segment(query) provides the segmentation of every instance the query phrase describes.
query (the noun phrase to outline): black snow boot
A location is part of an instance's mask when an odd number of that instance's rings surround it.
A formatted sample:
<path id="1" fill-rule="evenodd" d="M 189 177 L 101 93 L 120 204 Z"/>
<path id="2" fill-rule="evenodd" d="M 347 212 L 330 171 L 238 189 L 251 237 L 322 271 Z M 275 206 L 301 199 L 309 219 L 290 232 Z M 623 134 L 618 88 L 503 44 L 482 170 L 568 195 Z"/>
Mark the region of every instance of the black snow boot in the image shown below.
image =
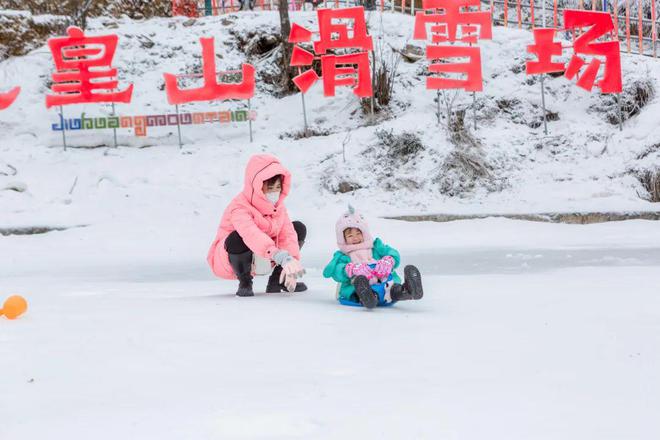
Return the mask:
<path id="1" fill-rule="evenodd" d="M 239 254 L 229 254 L 229 260 L 233 270 L 239 281 L 239 287 L 236 293 L 237 296 L 244 297 L 249 297 L 254 296 L 252 278 L 251 272 L 253 255 L 252 251 Z"/>
<path id="2" fill-rule="evenodd" d="M 366 308 L 371 309 L 377 306 L 378 302 L 378 298 L 374 291 L 372 290 L 368 280 L 365 276 L 359 275 L 353 281 L 353 285 L 355 289 L 355 292 L 358 297 L 361 304 Z"/>
<path id="3" fill-rule="evenodd" d="M 412 297 L 412 299 L 417 300 L 421 299 L 423 296 L 423 289 L 422 284 L 421 275 L 418 269 L 415 266 L 409 265 L 404 268 L 404 276 L 405 280 L 403 286 L 403 291 Z"/>
<path id="4" fill-rule="evenodd" d="M 412 300 L 413 298 L 411 294 L 405 289 L 403 285 L 396 283 L 390 289 L 390 296 L 393 301 L 399 301 Z"/>
<path id="5" fill-rule="evenodd" d="M 274 268 L 272 273 L 269 278 L 266 289 L 266 293 L 275 293 L 286 292 L 287 290 L 284 284 L 280 284 L 279 280 L 282 270 L 282 266 L 279 265 Z M 302 282 L 297 282 L 294 292 L 302 292 L 307 290 L 307 286 Z"/>

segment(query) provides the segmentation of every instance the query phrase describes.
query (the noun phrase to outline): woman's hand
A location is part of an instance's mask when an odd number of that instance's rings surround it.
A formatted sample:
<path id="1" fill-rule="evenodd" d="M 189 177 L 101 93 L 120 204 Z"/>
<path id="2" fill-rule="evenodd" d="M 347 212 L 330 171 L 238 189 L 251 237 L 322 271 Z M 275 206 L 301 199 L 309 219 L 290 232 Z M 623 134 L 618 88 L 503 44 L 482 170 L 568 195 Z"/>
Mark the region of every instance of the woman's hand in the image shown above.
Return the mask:
<path id="1" fill-rule="evenodd" d="M 282 269 L 283 267 L 282 273 L 287 275 L 291 275 L 297 278 L 303 276 L 306 272 L 300 262 L 296 258 L 292 258 L 286 262 L 282 265 Z"/>
<path id="2" fill-rule="evenodd" d="M 282 270 L 279 281 L 281 285 L 283 283 L 288 292 L 294 292 L 297 284 L 297 279 L 305 274 L 305 270 L 297 259 L 291 258 L 282 265 Z"/>

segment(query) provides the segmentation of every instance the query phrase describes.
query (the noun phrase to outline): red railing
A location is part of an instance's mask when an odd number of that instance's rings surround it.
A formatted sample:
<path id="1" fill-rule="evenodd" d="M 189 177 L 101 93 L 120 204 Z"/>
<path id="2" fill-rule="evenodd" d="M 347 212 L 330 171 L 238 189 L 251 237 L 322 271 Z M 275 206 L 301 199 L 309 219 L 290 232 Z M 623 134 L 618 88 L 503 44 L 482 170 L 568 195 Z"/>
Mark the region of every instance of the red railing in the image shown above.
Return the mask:
<path id="1" fill-rule="evenodd" d="M 516 25 L 520 28 L 527 27 L 548 26 L 559 28 L 563 25 L 563 9 L 574 9 L 605 10 L 612 15 L 615 27 L 618 31 L 614 37 L 621 41 L 628 53 L 635 53 L 657 57 L 658 20 L 656 0 L 585 0 L 576 0 L 560 8 L 557 0 L 482 0 L 481 9 L 490 9 L 493 14 L 493 23 L 505 26 Z M 264 10 L 277 10 L 279 0 L 252 0 L 252 8 L 248 7 L 251 0 L 244 0 L 245 5 L 238 0 L 210 0 L 211 4 L 204 0 L 173 0 L 173 15 L 182 15 L 193 17 L 208 15 L 218 15 L 243 9 Z M 414 15 L 421 10 L 422 0 L 374 0 L 373 5 L 381 11 L 389 10 Z M 306 4 L 310 7 L 343 7 L 363 4 L 364 0 L 311 0 L 311 3 L 304 0 L 288 0 L 290 10 L 302 10 Z M 634 35 L 636 35 L 637 44 L 633 46 Z M 636 17 L 632 17 L 631 13 L 636 13 Z"/>

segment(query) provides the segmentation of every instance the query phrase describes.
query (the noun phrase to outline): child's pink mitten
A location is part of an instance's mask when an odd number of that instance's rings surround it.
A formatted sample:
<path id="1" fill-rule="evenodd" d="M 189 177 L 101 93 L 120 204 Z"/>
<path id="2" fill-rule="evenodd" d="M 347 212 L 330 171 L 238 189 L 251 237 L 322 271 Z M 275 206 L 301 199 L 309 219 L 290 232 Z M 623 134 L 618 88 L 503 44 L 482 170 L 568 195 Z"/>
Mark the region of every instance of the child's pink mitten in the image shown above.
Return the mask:
<path id="1" fill-rule="evenodd" d="M 394 259 L 390 256 L 386 256 L 376 262 L 376 266 L 373 271 L 376 276 L 380 279 L 386 279 L 391 273 L 393 269 L 394 265 Z"/>
<path id="2" fill-rule="evenodd" d="M 362 275 L 369 279 L 373 277 L 372 269 L 366 264 L 362 264 L 348 263 L 346 266 L 346 271 L 347 275 L 351 278 L 357 276 Z"/>

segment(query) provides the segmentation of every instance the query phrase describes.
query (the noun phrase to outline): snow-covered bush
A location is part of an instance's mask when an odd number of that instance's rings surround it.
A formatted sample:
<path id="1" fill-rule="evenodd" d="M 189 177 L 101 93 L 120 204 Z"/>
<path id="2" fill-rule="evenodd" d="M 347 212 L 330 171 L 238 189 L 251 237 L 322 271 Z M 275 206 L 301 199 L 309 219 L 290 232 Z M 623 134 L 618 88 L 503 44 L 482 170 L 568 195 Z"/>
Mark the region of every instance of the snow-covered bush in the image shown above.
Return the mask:
<path id="1" fill-rule="evenodd" d="M 625 121 L 640 113 L 643 108 L 650 102 L 655 95 L 655 86 L 653 81 L 649 76 L 627 81 L 624 86 L 622 95 L 599 95 L 598 102 L 592 105 L 590 109 L 605 113 L 605 119 L 611 124 L 615 125 L 619 124 L 621 118 Z M 618 99 L 621 99 L 621 112 L 619 109 Z"/>
<path id="2" fill-rule="evenodd" d="M 380 112 L 388 108 L 393 97 L 395 81 L 399 64 L 401 60 L 401 53 L 390 48 L 385 48 L 382 42 L 378 40 L 376 45 L 374 65 L 373 90 L 374 112 Z M 371 99 L 364 99 L 361 101 L 363 113 L 370 114 L 371 110 Z"/>
<path id="3" fill-rule="evenodd" d="M 172 0 L 0 0 L 0 9 L 7 9 L 28 11 L 35 15 L 49 14 L 56 15 L 61 15 L 73 18 L 75 24 L 84 26 L 84 23 L 77 22 L 74 18 L 91 17 L 110 15 L 117 17 L 125 15 L 133 19 L 139 19 L 163 16 L 171 16 Z"/>
<path id="4" fill-rule="evenodd" d="M 488 192 L 500 191 L 504 185 L 504 181 L 496 176 L 493 168 L 488 162 L 481 144 L 469 131 L 465 125 L 465 110 L 455 111 L 449 126 L 449 139 L 454 146 L 453 150 L 446 156 L 433 180 L 441 193 L 451 197 L 463 197 L 482 187 Z"/>
<path id="5" fill-rule="evenodd" d="M 114 16 L 126 15 L 133 19 L 142 19 L 154 17 L 167 17 L 171 16 L 171 12 L 172 4 L 171 0 L 110 0 L 108 6 L 107 11 Z"/>
<path id="6" fill-rule="evenodd" d="M 305 138 L 313 137 L 318 136 L 328 136 L 334 133 L 331 130 L 323 128 L 315 127 L 308 127 L 307 130 L 301 129 L 293 131 L 289 130 L 279 135 L 279 139 L 290 139 L 297 140 Z"/>
<path id="7" fill-rule="evenodd" d="M 6 11 L 0 13 L 0 61 L 13 56 L 22 56 L 44 44 L 48 37 L 56 33 L 60 33 L 64 31 L 68 22 L 65 17 L 41 17 L 37 21 L 29 12 L 20 12 Z"/>
<path id="8" fill-rule="evenodd" d="M 660 201 L 660 166 L 659 168 L 642 170 L 636 173 L 636 176 L 642 185 L 647 194 L 642 196 L 645 200 L 656 203 Z"/>
<path id="9" fill-rule="evenodd" d="M 393 130 L 376 130 L 375 134 L 379 142 L 377 146 L 389 159 L 399 162 L 406 162 L 425 149 L 422 140 L 416 133 L 405 131 L 398 134 L 394 134 Z"/>

